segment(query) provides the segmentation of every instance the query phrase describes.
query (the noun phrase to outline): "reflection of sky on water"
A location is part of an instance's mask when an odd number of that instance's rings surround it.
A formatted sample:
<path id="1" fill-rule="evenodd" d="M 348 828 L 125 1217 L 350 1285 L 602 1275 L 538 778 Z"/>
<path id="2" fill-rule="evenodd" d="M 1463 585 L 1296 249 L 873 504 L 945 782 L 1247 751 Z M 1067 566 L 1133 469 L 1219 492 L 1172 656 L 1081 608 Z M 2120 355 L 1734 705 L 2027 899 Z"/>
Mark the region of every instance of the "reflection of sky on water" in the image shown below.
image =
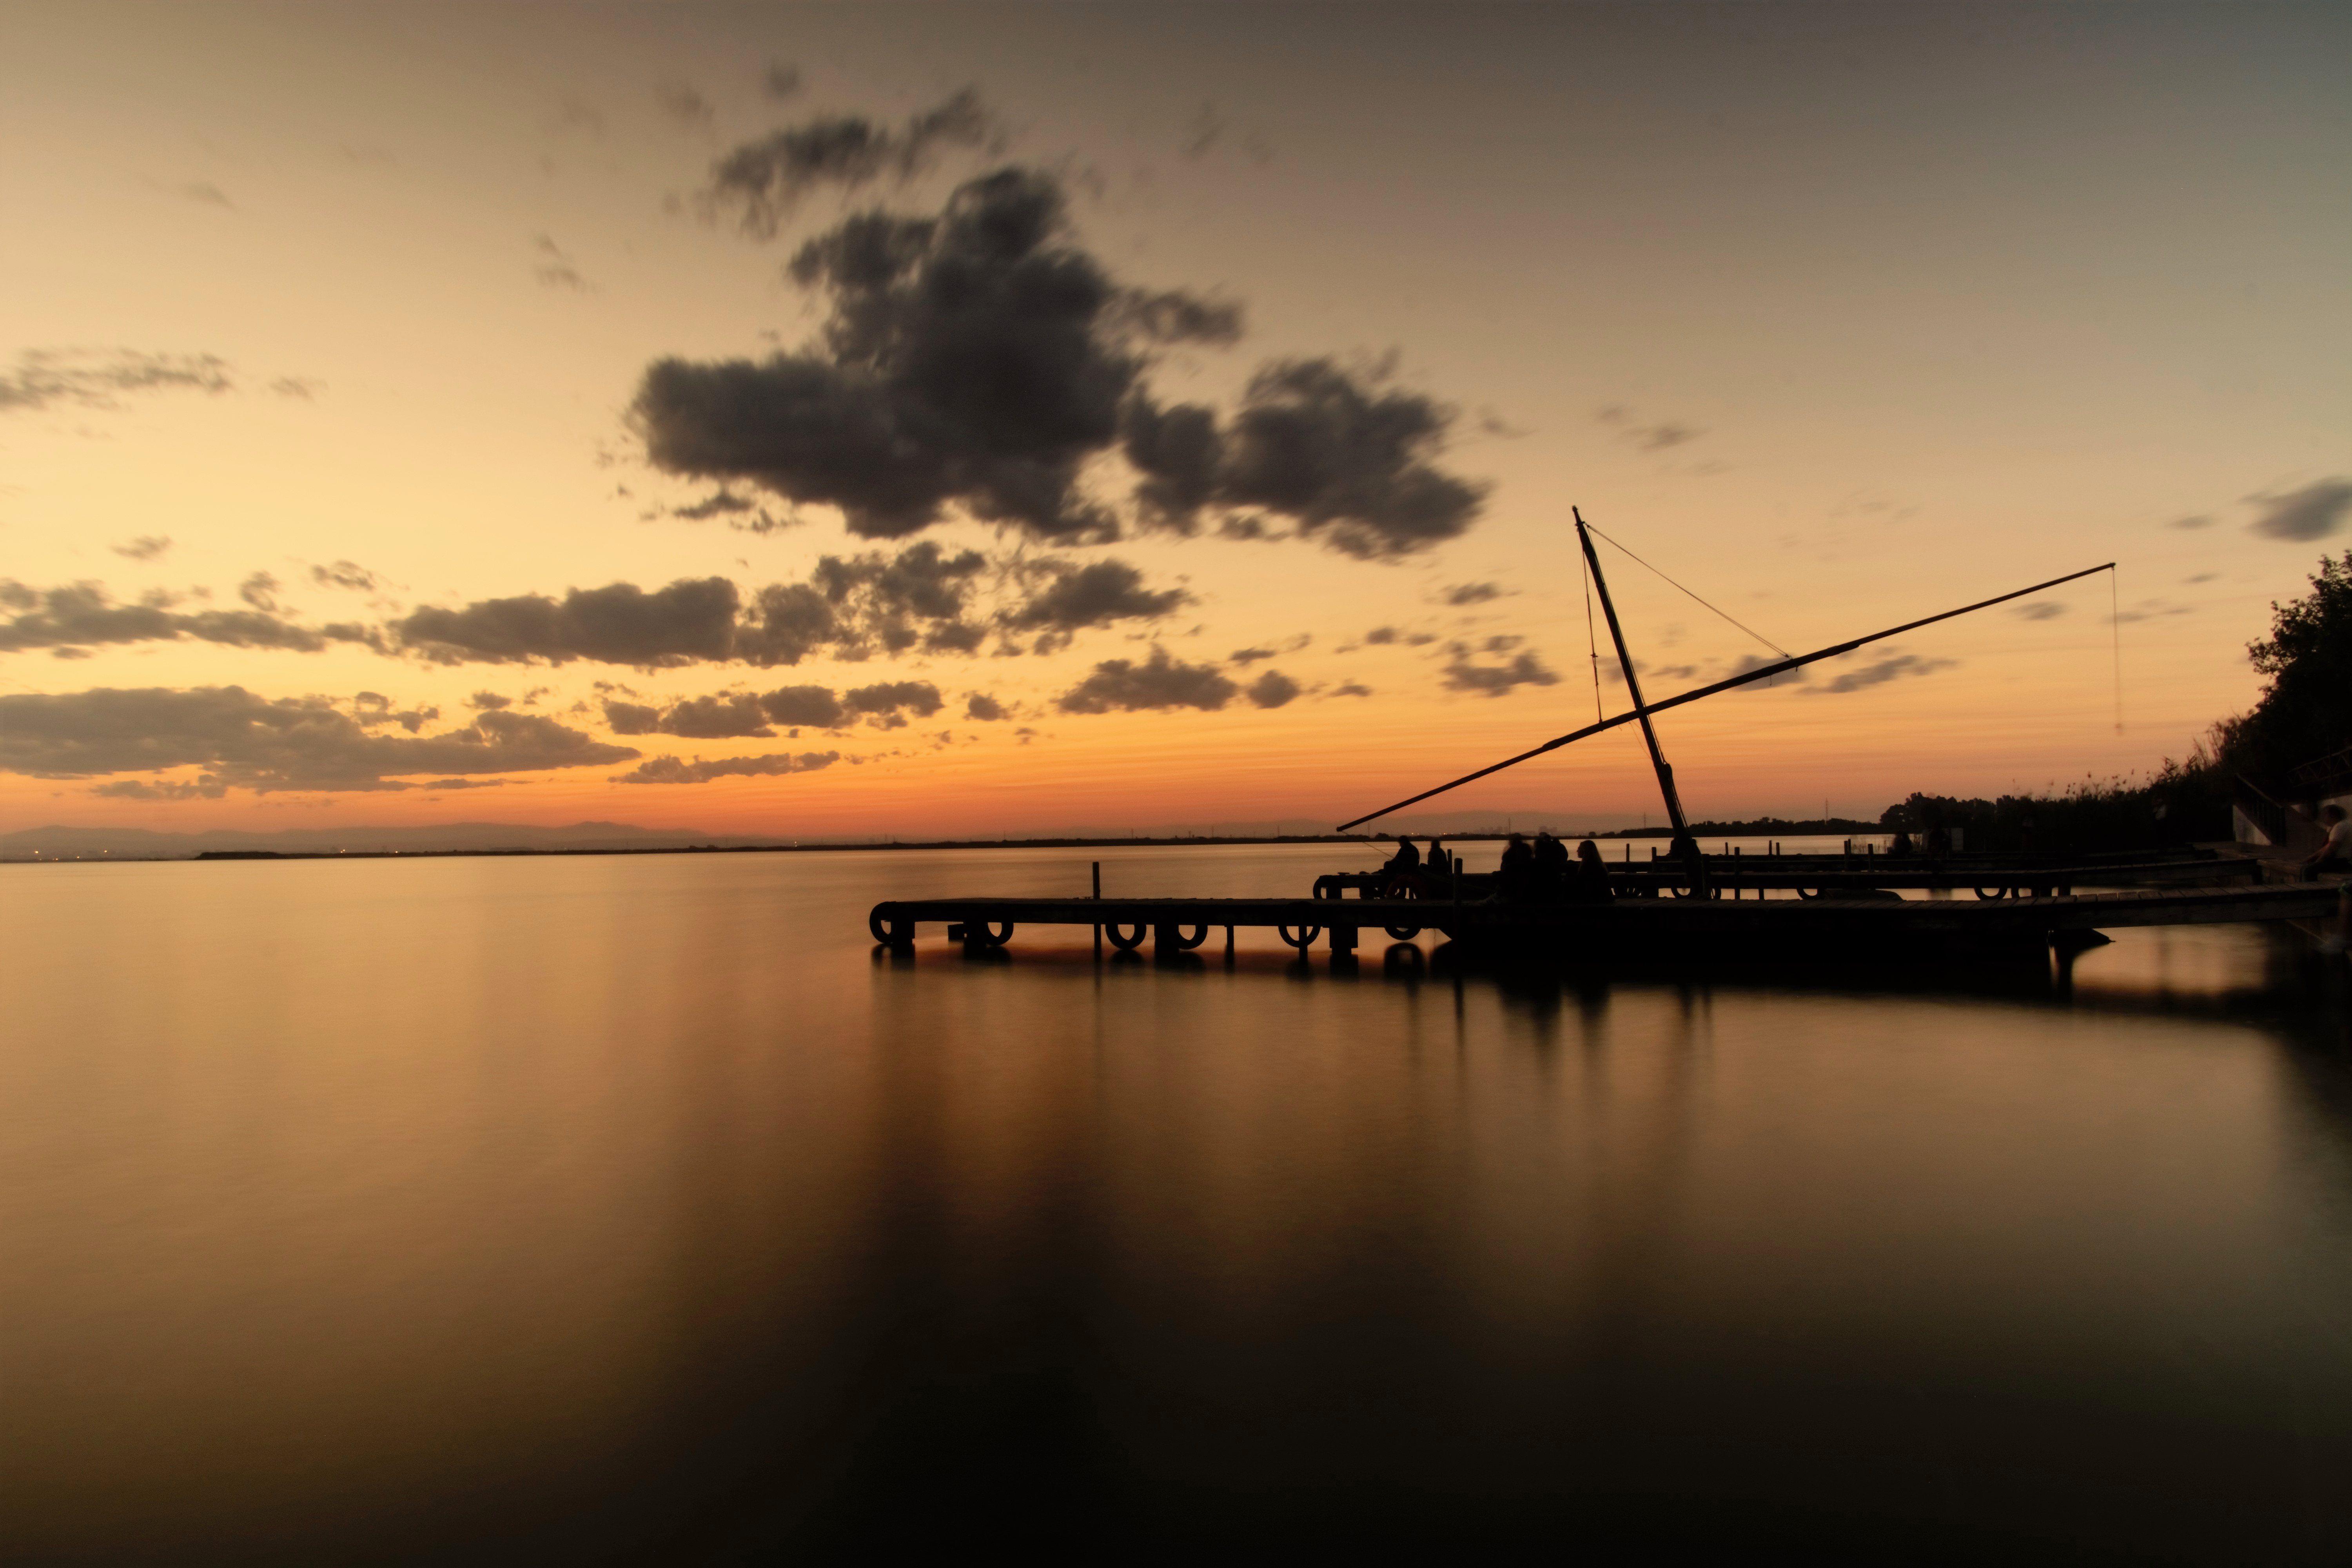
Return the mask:
<path id="1" fill-rule="evenodd" d="M 2341 997 L 2288 940 L 2246 931 L 2128 931 L 2052 975 L 1875 976 L 1876 989 L 1472 970 L 1369 946 L 1353 977 L 1246 940 L 1235 962 L 1092 963 L 1085 942 L 1017 941 L 1002 962 L 873 953 L 862 916 L 875 898 L 977 886 L 1039 891 L 1085 884 L 1084 851 L 8 869 L 0 951 L 21 1026 L 2 1053 L 0 1373 L 13 1408 L 0 1534 L 38 1554 L 316 1556 L 363 1538 L 390 1558 L 465 1542 L 681 1553 L 911 1530 L 944 1472 L 975 1488 L 939 1504 L 983 1514 L 1043 1491 L 1108 1530 L 1453 1529 L 1566 1516 L 1681 1531 L 1927 1528 L 2187 1554 L 2326 1558 L 2352 1527 L 2333 1479 L 2352 1447 L 2352 1127 Z M 1205 892 L 1300 886 L 1333 855 L 1321 847 L 1111 857 L 1112 890 Z"/>

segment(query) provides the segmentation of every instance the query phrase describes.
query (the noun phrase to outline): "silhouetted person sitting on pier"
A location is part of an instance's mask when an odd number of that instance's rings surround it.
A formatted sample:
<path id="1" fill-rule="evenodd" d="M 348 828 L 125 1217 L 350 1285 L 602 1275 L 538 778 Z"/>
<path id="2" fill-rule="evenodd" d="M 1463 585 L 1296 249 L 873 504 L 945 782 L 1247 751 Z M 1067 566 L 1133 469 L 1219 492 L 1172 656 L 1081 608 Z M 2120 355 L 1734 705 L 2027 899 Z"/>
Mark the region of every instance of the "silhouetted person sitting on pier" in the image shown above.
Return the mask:
<path id="1" fill-rule="evenodd" d="M 1602 857 L 1595 842 L 1588 837 L 1580 843 L 1577 851 L 1571 897 L 1577 902 L 1605 902 L 1613 897 Z"/>
<path id="2" fill-rule="evenodd" d="M 1455 868 L 1454 859 L 1443 847 L 1442 840 L 1433 837 L 1424 862 L 1425 871 L 1430 877 L 1445 879 L 1452 879 Z"/>
<path id="3" fill-rule="evenodd" d="M 1538 833 L 1532 846 L 1538 896 L 1546 900 L 1556 901 L 1567 896 L 1570 889 L 1571 859 L 1565 844 L 1547 830 Z"/>
<path id="4" fill-rule="evenodd" d="M 1385 864 L 1383 869 L 1391 873 L 1401 873 L 1417 871 L 1422 866 L 1421 853 L 1410 837 L 1399 837 L 1397 847 L 1391 857 Z"/>
<path id="5" fill-rule="evenodd" d="M 1907 831 L 1898 830 L 1891 844 L 1889 853 L 1891 858 L 1908 858 L 1914 854 L 1914 844 Z"/>
<path id="6" fill-rule="evenodd" d="M 2315 879 L 2321 871 L 2352 871 L 2352 822 L 2347 822 L 2346 810 L 2338 805 L 2330 804 L 2320 808 L 2320 819 L 2326 827 L 2326 837 L 2319 848 L 2303 863 L 2306 879 Z"/>
<path id="7" fill-rule="evenodd" d="M 1940 860 L 1948 856 L 1951 851 L 1950 835 L 1945 827 L 1939 825 L 1929 828 L 1925 837 L 1926 852 L 1931 858 Z"/>
<path id="8" fill-rule="evenodd" d="M 1509 836 L 1498 867 L 1497 893 L 1506 902 L 1531 902 L 1536 895 L 1536 859 L 1534 852 L 1523 836 L 1514 833 Z"/>

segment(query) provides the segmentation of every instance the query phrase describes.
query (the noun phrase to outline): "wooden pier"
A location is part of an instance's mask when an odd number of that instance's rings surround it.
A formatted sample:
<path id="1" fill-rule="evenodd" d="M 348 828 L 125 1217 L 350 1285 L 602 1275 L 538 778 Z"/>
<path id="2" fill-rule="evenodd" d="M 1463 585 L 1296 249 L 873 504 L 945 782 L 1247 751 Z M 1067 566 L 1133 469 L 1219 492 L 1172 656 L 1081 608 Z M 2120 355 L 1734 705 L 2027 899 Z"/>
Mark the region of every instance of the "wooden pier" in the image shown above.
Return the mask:
<path id="1" fill-rule="evenodd" d="M 2329 921 L 2338 916 L 2341 892 L 2330 884 L 2151 889 L 1999 899 L 1903 900 L 1894 894 L 1825 893 L 1815 899 L 1623 897 L 1591 904 L 1340 899 L 964 898 L 886 901 L 872 908 L 868 928 L 877 943 L 909 948 L 926 925 L 973 948 L 1003 948 L 1024 928 L 1102 929 L 1113 948 L 1167 956 L 1193 950 L 1222 931 L 1228 951 L 1239 929 L 1271 930 L 1302 954 L 1320 944 L 1337 960 L 1351 959 L 1360 941 L 1407 940 L 1429 931 L 1457 942 L 1558 955 L 1625 952 L 1690 959 L 1774 953 L 1951 955 L 2081 943 L 2095 931 L 2134 926 Z"/>

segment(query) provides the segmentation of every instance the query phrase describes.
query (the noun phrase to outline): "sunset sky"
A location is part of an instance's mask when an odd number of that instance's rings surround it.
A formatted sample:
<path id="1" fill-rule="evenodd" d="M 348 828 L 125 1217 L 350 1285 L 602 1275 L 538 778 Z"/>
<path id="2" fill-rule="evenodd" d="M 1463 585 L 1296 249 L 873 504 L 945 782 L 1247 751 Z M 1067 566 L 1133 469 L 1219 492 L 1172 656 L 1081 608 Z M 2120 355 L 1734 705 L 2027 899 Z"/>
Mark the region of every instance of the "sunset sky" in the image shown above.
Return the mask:
<path id="1" fill-rule="evenodd" d="M 59 822 L 180 829 L 589 819 L 811 837 L 1338 821 L 1592 720 L 1597 703 L 1570 509 L 1778 646 L 1798 652 L 2112 559 L 2120 564 L 2121 729 L 2107 578 L 1934 628 L 1659 721 L 1694 816 L 1871 814 L 1913 789 L 1982 795 L 2149 769 L 2256 694 L 2242 650 L 2352 522 L 2352 12 L 2342 6 L 383 6 L 0 5 L 0 831 Z M 1606 544 L 1602 555 L 1654 700 L 1717 678 L 1768 647 Z M 1445 805 L 1632 823 L 1656 797 L 1630 727 L 1477 785 Z"/>

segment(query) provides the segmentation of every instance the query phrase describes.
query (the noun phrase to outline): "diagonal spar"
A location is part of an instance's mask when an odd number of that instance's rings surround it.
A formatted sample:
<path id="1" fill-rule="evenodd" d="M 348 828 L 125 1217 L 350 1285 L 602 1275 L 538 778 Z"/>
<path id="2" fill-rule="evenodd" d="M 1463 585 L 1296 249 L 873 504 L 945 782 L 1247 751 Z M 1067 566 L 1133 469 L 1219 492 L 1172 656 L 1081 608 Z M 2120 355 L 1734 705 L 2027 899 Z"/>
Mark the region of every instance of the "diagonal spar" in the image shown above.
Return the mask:
<path id="1" fill-rule="evenodd" d="M 1549 741 L 1537 747 L 1340 825 L 1334 831 L 1342 832 L 1580 740 L 1664 710 L 1847 652 L 1879 640 L 2025 596 L 2116 567 L 2113 561 L 1977 603 L 1926 617 L 1754 669 L 1655 703 L 1640 705 L 1629 711 Z"/>

